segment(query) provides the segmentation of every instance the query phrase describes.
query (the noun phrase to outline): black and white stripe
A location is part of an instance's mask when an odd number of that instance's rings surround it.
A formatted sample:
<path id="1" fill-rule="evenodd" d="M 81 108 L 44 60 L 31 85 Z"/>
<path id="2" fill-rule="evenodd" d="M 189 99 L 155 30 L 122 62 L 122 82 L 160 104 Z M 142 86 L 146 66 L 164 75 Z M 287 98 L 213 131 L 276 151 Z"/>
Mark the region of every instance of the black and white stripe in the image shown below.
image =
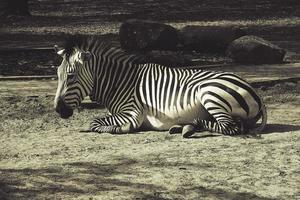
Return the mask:
<path id="1" fill-rule="evenodd" d="M 65 91 L 63 102 L 69 107 L 75 108 L 87 94 L 93 99 L 103 104 L 110 112 L 110 116 L 95 119 L 91 124 L 91 130 L 97 132 L 110 132 L 117 133 L 133 131 L 142 127 L 147 129 L 166 130 L 175 125 L 192 124 L 200 129 L 232 135 L 241 133 L 244 125 L 248 128 L 252 128 L 261 116 L 264 122 L 259 131 L 266 124 L 266 115 L 265 108 L 260 98 L 248 83 L 234 74 L 199 70 L 174 68 L 150 63 L 141 64 L 141 57 L 134 55 L 128 55 L 118 48 L 107 45 L 87 38 L 79 44 L 69 46 L 66 50 L 65 58 L 61 66 L 67 74 L 65 88 L 59 91 Z M 79 54 L 87 51 L 91 53 L 91 58 L 80 65 Z M 58 91 L 57 99 L 61 97 Z"/>

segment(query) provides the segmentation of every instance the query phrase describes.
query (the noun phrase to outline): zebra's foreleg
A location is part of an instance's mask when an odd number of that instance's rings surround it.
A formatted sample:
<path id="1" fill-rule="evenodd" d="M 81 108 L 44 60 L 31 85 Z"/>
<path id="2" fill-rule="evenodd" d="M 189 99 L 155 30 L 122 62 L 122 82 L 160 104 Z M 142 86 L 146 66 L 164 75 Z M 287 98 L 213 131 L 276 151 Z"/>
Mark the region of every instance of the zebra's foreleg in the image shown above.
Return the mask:
<path id="1" fill-rule="evenodd" d="M 91 126 L 90 130 L 93 132 L 102 133 L 107 133 L 118 134 L 127 133 L 131 131 L 131 125 L 130 123 L 126 123 L 126 124 L 119 126 L 110 126 L 96 125 Z"/>
<path id="2" fill-rule="evenodd" d="M 113 115 L 101 118 L 97 118 L 93 120 L 93 121 L 90 125 L 90 130 L 93 132 L 104 133 L 104 132 L 116 134 L 127 133 L 131 132 L 135 129 L 139 127 L 140 125 L 137 115 L 131 115 L 123 113 L 119 113 Z"/>

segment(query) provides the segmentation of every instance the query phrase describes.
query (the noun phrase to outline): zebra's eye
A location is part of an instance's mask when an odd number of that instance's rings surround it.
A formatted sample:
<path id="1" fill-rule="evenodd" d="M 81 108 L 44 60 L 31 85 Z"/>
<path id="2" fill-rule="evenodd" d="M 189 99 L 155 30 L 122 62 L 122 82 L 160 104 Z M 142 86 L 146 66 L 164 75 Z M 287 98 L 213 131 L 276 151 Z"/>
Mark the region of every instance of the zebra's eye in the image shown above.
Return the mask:
<path id="1" fill-rule="evenodd" d="M 73 73 L 67 73 L 67 79 L 69 80 L 73 80 L 75 78 L 75 74 Z"/>

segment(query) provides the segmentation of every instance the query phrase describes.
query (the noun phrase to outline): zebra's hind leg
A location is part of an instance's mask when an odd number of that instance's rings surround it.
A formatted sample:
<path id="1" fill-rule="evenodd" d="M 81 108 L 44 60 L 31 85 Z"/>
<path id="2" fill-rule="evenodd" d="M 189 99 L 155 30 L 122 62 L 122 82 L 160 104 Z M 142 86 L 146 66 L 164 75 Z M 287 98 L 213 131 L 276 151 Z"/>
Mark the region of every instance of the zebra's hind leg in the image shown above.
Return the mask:
<path id="1" fill-rule="evenodd" d="M 194 125 L 187 124 L 189 125 L 185 125 L 182 130 L 182 134 L 183 138 L 187 138 L 191 136 L 195 133 L 195 129 Z"/>
<path id="2" fill-rule="evenodd" d="M 193 125 L 194 123 L 195 127 L 201 130 L 207 130 L 207 131 L 220 133 L 226 135 L 234 135 L 241 134 L 242 132 L 241 125 L 238 124 L 231 116 L 227 114 L 227 116 L 225 120 L 223 115 L 222 119 L 218 119 L 218 118 L 214 121 L 199 119 L 194 120 Z"/>
<path id="3" fill-rule="evenodd" d="M 189 124 L 187 125 L 175 125 L 170 128 L 169 131 L 170 134 L 182 134 L 183 138 L 187 138 L 194 134 L 195 133 L 195 129 L 194 125 Z"/>
<path id="4" fill-rule="evenodd" d="M 183 126 L 181 125 L 175 125 L 169 128 L 169 133 L 172 134 L 177 134 L 182 133 Z"/>

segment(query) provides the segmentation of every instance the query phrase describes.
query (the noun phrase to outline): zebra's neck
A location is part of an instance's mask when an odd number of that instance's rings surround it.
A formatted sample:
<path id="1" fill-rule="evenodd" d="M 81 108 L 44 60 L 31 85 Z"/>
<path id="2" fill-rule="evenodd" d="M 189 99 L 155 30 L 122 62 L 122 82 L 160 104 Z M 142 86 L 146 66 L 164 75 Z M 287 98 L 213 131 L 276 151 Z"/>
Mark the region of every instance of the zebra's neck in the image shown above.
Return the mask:
<path id="1" fill-rule="evenodd" d="M 112 113 L 116 112 L 121 108 L 122 102 L 126 102 L 126 98 L 130 98 L 137 78 L 138 69 L 135 65 L 135 61 L 139 58 L 137 56 L 125 54 L 125 53 L 117 48 L 111 48 L 93 55 L 93 60 L 89 63 L 93 65 L 94 82 L 91 98 L 96 101 L 104 105 Z"/>

